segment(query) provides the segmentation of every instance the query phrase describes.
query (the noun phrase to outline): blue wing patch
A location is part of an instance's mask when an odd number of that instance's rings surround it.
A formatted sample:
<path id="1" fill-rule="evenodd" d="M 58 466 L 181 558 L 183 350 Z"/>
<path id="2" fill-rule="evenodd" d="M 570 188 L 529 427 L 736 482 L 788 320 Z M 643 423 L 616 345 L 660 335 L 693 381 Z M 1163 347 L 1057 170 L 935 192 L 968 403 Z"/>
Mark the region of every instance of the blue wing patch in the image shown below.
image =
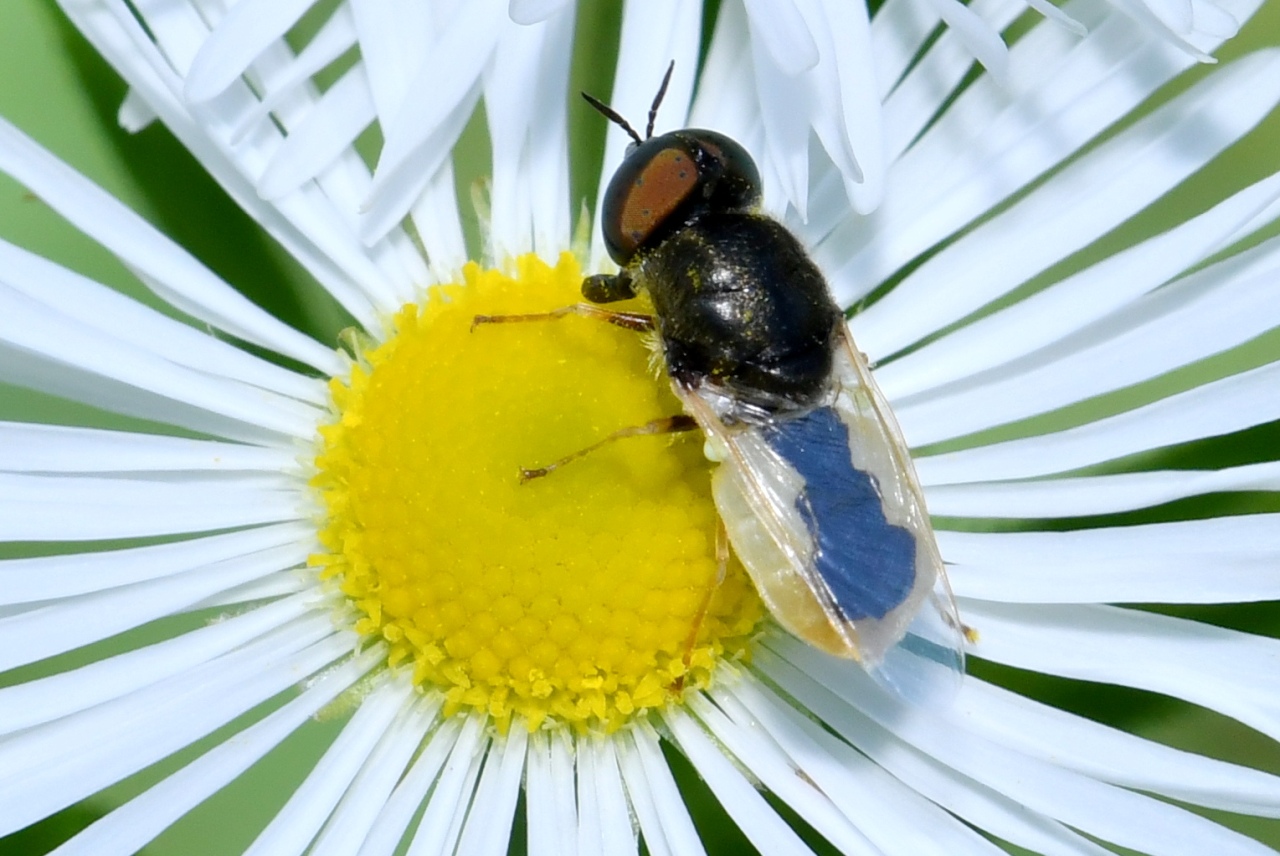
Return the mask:
<path id="1" fill-rule="evenodd" d="M 869 473 L 855 468 L 851 459 L 848 429 L 834 408 L 824 407 L 798 418 L 766 425 L 761 431 L 767 444 L 797 471 L 805 485 L 795 504 L 814 542 L 816 571 L 824 578 L 846 620 L 881 619 L 908 597 L 915 583 L 916 541 L 908 529 L 887 522 L 877 488 Z"/>

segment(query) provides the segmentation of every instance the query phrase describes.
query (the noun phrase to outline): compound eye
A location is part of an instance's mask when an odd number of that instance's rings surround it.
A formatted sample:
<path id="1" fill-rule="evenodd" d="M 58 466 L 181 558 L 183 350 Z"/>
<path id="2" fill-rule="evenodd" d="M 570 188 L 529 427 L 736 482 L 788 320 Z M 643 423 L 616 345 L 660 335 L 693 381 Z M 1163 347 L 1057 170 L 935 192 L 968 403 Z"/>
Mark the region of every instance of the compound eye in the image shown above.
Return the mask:
<path id="1" fill-rule="evenodd" d="M 741 144 L 724 134 L 706 130 L 690 131 L 707 156 L 718 165 L 718 174 L 707 201 L 712 208 L 723 210 L 743 210 L 752 208 L 760 202 L 762 187 L 758 169 L 751 156 Z"/>
<path id="2" fill-rule="evenodd" d="M 687 150 L 668 134 L 645 141 L 630 152 L 611 180 L 603 201 L 602 212 L 603 235 L 611 257 L 620 265 L 626 265 L 638 249 L 663 227 L 667 220 L 697 189 L 700 179 L 696 163 Z"/>

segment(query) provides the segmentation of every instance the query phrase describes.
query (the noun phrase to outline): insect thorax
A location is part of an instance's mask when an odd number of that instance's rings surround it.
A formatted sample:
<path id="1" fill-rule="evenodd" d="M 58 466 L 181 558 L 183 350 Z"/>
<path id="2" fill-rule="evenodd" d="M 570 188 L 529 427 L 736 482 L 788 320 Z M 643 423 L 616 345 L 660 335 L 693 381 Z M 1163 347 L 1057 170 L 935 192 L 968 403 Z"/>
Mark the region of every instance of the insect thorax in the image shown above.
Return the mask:
<path id="1" fill-rule="evenodd" d="M 712 212 L 680 230 L 649 252 L 633 268 L 633 276 L 653 299 L 669 374 L 688 388 L 712 386 L 737 404 L 730 416 L 745 421 L 760 421 L 813 408 L 827 397 L 836 331 L 844 319 L 832 300 L 823 277 L 794 236 L 775 220 L 758 214 L 738 212 Z"/>

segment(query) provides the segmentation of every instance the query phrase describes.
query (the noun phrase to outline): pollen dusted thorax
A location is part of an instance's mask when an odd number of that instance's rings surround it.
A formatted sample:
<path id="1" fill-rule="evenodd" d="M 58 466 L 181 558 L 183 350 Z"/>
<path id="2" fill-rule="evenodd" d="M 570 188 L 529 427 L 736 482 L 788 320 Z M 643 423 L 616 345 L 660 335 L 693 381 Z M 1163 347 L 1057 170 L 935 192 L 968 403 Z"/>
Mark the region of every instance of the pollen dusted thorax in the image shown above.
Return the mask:
<path id="1" fill-rule="evenodd" d="M 707 383 L 722 390 L 739 407 L 733 416 L 744 419 L 809 409 L 820 403 L 828 391 L 835 337 L 843 318 L 830 299 L 825 281 L 793 235 L 773 219 L 749 212 L 716 212 L 702 216 L 649 252 L 642 252 L 632 269 L 632 280 L 652 298 L 669 374 L 688 389 Z"/>

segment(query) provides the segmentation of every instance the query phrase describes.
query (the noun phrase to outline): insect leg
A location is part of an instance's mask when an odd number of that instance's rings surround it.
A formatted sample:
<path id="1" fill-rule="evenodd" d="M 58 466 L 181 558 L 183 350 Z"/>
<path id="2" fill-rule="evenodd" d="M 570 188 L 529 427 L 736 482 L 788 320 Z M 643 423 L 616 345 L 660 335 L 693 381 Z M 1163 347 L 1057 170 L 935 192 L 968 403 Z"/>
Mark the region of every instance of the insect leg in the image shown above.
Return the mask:
<path id="1" fill-rule="evenodd" d="M 946 606 L 935 593 L 931 597 L 938 612 L 949 627 L 960 632 L 969 644 L 976 644 L 980 638 L 980 634 L 977 629 L 960 621 L 958 615 Z"/>
<path id="2" fill-rule="evenodd" d="M 609 303 L 634 298 L 637 294 L 634 281 L 628 271 L 623 270 L 616 274 L 598 274 L 586 277 L 583 282 L 581 288 L 582 295 L 590 302 L 594 304 Z"/>
<path id="3" fill-rule="evenodd" d="M 715 550 L 717 569 L 715 580 L 707 587 L 691 626 L 690 632 L 685 642 L 683 660 L 686 674 L 691 666 L 693 649 L 715 593 L 725 580 L 730 553 L 729 541 L 726 527 L 722 519 L 717 519 Z M 683 689 L 683 675 L 676 679 L 673 688 L 677 693 Z"/>
<path id="4" fill-rule="evenodd" d="M 554 470 L 616 440 L 629 437 L 681 432 L 693 430 L 698 427 L 694 419 L 684 413 L 652 420 L 641 425 L 621 429 L 588 446 L 543 467 L 535 468 L 521 468 L 520 482 L 524 483 L 547 475 Z"/>
<path id="5" fill-rule="evenodd" d="M 475 315 L 471 326 L 472 332 L 478 326 L 485 324 L 556 320 L 572 314 L 604 321 L 626 329 L 642 332 L 653 331 L 655 324 L 653 316 L 640 313 L 620 312 L 604 309 L 588 303 L 578 303 L 541 313 L 494 315 Z"/>

